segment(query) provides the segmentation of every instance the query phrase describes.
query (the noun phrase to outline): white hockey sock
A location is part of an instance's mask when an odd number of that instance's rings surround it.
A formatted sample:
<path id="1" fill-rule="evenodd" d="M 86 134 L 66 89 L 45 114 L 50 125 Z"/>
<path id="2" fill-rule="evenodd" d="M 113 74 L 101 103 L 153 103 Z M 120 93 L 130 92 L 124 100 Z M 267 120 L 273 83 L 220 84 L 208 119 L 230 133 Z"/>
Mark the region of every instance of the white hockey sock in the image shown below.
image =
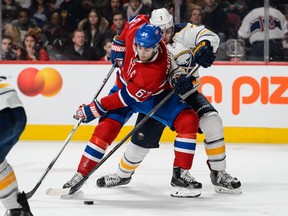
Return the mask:
<path id="1" fill-rule="evenodd" d="M 0 165 L 0 198 L 4 206 L 8 209 L 21 208 L 21 206 L 17 201 L 17 195 L 19 191 L 18 189 L 18 185 L 15 174 L 12 167 L 8 164 L 6 160 L 4 160 Z"/>
<path id="2" fill-rule="evenodd" d="M 147 154 L 148 154 L 149 150 L 148 148 L 144 148 L 136 145 L 131 142 L 129 142 L 127 146 L 127 148 L 122 157 L 117 170 L 116 172 L 118 176 L 119 176 L 122 178 L 128 178 L 133 174 L 136 169 L 140 164 Z"/>
<path id="3" fill-rule="evenodd" d="M 204 143 L 207 156 L 209 161 L 210 167 L 213 170 L 221 171 L 226 169 L 226 153 L 224 140 L 223 135 L 223 127 L 222 120 L 218 114 L 217 112 L 208 112 L 203 115 L 200 119 L 199 124 L 200 128 L 204 134 L 205 135 L 205 139 Z"/>

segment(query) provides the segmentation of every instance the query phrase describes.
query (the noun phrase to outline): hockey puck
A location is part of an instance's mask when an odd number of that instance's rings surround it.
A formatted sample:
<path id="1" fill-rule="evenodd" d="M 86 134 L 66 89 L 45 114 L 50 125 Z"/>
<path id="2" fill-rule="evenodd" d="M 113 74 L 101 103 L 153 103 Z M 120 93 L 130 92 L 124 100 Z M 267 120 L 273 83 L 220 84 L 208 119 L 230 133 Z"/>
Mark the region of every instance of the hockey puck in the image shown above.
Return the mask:
<path id="1" fill-rule="evenodd" d="M 94 201 L 84 201 L 84 204 L 87 205 L 93 205 L 94 203 Z"/>

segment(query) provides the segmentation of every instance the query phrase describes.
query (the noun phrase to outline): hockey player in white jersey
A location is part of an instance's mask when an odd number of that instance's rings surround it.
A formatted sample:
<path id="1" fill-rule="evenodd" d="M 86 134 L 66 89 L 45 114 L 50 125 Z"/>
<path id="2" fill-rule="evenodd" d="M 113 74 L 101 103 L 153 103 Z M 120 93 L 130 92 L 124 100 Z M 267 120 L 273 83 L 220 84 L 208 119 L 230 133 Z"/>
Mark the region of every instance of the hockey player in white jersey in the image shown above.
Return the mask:
<path id="1" fill-rule="evenodd" d="M 0 76 L 0 197 L 1 201 L 7 210 L 4 216 L 33 216 L 31 212 L 24 192 L 19 192 L 17 180 L 15 174 L 11 165 L 7 162 L 6 157 L 12 147 L 16 144 L 26 125 L 26 114 L 22 104 L 14 88 L 5 81 L 7 78 Z"/>
<path id="2" fill-rule="evenodd" d="M 263 61 L 264 57 L 264 45 L 265 31 L 264 6 L 264 0 L 254 0 L 253 3 L 255 8 L 248 13 L 244 18 L 240 27 L 238 31 L 238 36 L 243 39 L 248 40 L 251 46 L 250 52 L 247 60 L 259 61 Z M 270 0 L 270 6 L 268 10 L 269 16 L 269 61 L 281 61 L 285 60 L 284 55 L 284 51 L 282 42 L 284 35 L 288 33 L 288 23 L 286 19 L 285 15 L 275 8 L 273 8 L 277 6 L 277 1 L 273 0 Z"/>
<path id="3" fill-rule="evenodd" d="M 199 132 L 204 133 L 205 137 L 204 145 L 208 158 L 207 162 L 210 172 L 211 182 L 215 187 L 215 191 L 221 193 L 230 193 L 237 194 L 241 193 L 241 184 L 239 180 L 226 173 L 226 154 L 223 133 L 223 126 L 222 121 L 216 110 L 199 91 L 194 92 L 195 84 L 193 85 L 190 80 L 185 78 L 185 76 L 180 76 L 178 82 L 174 85 L 176 91 L 186 103 L 190 105 L 198 115 L 200 120 L 199 125 Z M 191 66 L 195 66 L 195 62 L 203 67 L 210 67 L 214 61 L 215 57 L 214 53 L 216 52 L 219 45 L 219 37 L 214 33 L 203 26 L 197 26 L 190 23 L 186 23 L 174 25 L 173 18 L 165 8 L 153 10 L 149 23 L 160 26 L 162 33 L 162 38 L 166 43 L 169 50 L 178 64 L 189 71 Z M 158 148 L 160 138 L 164 129 L 162 124 L 150 118 L 132 137 L 127 149 L 121 159 L 116 174 L 107 175 L 102 177 L 97 180 L 98 187 L 112 187 L 129 183 L 132 175 L 148 153 L 150 148 Z M 182 176 L 182 170 L 174 166 L 174 174 L 171 181 L 172 186 L 180 182 L 185 182 Z M 139 114 L 136 124 L 144 118 L 144 115 Z M 199 79 L 199 74 L 197 73 L 193 76 Z M 173 196 L 177 196 L 176 192 Z"/>

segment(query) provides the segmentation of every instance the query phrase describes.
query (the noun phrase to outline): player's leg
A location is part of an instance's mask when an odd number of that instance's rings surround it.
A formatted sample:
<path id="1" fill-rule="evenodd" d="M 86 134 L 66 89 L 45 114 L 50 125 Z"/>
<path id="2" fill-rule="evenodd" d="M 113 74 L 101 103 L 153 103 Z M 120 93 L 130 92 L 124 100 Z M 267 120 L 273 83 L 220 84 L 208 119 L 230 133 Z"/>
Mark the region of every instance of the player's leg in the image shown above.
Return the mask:
<path id="1" fill-rule="evenodd" d="M 191 169 L 193 162 L 196 146 L 196 136 L 198 128 L 198 117 L 196 113 L 192 110 L 183 110 L 177 117 L 173 125 L 177 134 L 176 138 L 174 142 L 174 150 L 175 156 L 173 166 L 173 174 L 171 184 L 174 187 L 171 196 L 176 197 L 197 197 L 201 195 L 202 184 L 196 181 L 194 177 L 190 174 L 189 170 Z"/>
<path id="2" fill-rule="evenodd" d="M 179 197 L 195 197 L 201 194 L 200 188 L 203 186 L 199 183 L 190 175 L 189 170 L 191 169 L 193 161 L 196 144 L 196 136 L 198 128 L 198 117 L 196 113 L 185 103 L 183 103 L 179 96 L 175 94 L 161 107 L 160 107 L 152 117 L 157 120 L 176 131 L 177 133 L 177 137 L 174 143 L 174 148 L 175 156 L 173 170 L 173 176 L 171 182 L 171 184 L 175 190 L 171 195 Z M 137 107 L 145 113 L 151 110 L 151 105 L 159 103 L 170 91 L 166 91 L 159 95 L 151 98 L 152 101 L 147 101 L 143 102 L 141 107 Z M 143 107 L 147 109 L 148 110 L 144 110 Z M 136 107 L 139 104 L 135 104 Z"/>
<path id="3" fill-rule="evenodd" d="M 23 215 L 28 216 L 32 216 L 26 197 L 24 192 L 20 193 L 18 187 L 16 176 L 12 167 L 7 161 L 6 158 L 7 155 L 11 149 L 17 142 L 25 127 L 26 123 L 26 116 L 25 112 L 23 108 L 19 107 L 20 108 L 0 110 L 0 138 L 1 136 L 0 145 L 0 198 L 3 204 L 7 209 L 6 215 L 17 216 Z"/>
<path id="4" fill-rule="evenodd" d="M 198 128 L 198 117 L 196 113 L 185 103 L 183 103 L 179 96 L 175 94 L 161 107 L 160 107 L 152 117 L 157 120 L 169 127 L 177 132 L 177 137 L 174 143 L 174 147 L 175 157 L 173 167 L 173 175 L 171 183 L 174 189 L 172 196 L 183 197 L 195 197 L 201 194 L 200 188 L 203 186 L 199 183 L 190 175 L 189 170 L 192 166 L 196 144 L 196 136 Z M 170 91 L 166 91 L 161 94 L 150 98 L 154 101 L 147 101 L 143 102 L 141 107 L 137 107 L 145 113 L 151 110 L 151 106 L 160 102 Z M 143 109 L 144 106 L 147 110 Z M 139 104 L 135 104 L 136 107 Z"/>
<path id="5" fill-rule="evenodd" d="M 223 125 L 222 120 L 215 109 L 201 93 L 196 92 L 185 100 L 197 113 L 200 119 L 199 124 L 200 130 L 204 133 L 205 137 L 204 144 L 206 152 L 208 159 L 207 163 L 211 171 L 210 176 L 216 192 L 225 193 L 241 193 L 241 184 L 239 180 L 235 177 L 233 177 L 226 172 L 226 151 L 223 133 Z"/>
<path id="6" fill-rule="evenodd" d="M 78 166 L 77 172 L 75 174 L 68 182 L 63 185 L 63 188 L 67 188 L 71 187 L 75 185 L 80 181 L 99 163 L 105 154 L 107 147 L 112 143 L 119 133 L 122 126 L 129 119 L 132 114 L 131 110 L 128 108 L 119 109 L 114 111 L 109 112 L 104 117 L 100 119 L 99 124 L 95 128 L 93 133 L 90 139 L 85 148 Z"/>
<path id="7" fill-rule="evenodd" d="M 129 184 L 132 176 L 137 168 L 146 156 L 148 153 L 150 148 L 159 148 L 159 141 L 165 126 L 161 123 L 153 118 L 149 118 L 149 120 L 143 124 L 143 126 L 132 135 L 131 140 L 128 144 L 126 150 L 121 158 L 121 159 L 117 168 L 116 173 L 103 176 L 97 180 L 97 187 L 112 187 Z M 139 113 L 137 118 L 136 125 L 143 119 L 146 115 Z"/>

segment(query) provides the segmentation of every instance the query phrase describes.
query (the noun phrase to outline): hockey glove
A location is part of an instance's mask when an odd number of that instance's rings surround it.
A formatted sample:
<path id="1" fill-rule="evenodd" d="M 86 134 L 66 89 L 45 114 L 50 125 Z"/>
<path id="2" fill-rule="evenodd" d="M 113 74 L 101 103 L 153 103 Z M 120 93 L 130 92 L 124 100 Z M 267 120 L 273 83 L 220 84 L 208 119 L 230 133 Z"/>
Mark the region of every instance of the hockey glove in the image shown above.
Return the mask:
<path id="1" fill-rule="evenodd" d="M 125 51 L 126 51 L 125 42 L 121 40 L 120 40 L 118 35 L 116 35 L 113 39 L 112 43 L 111 52 L 110 56 L 112 64 L 115 65 L 115 61 L 116 63 L 116 67 L 122 67 L 124 63 Z"/>
<path id="2" fill-rule="evenodd" d="M 78 110 L 77 110 L 75 115 L 73 117 L 78 120 L 78 119 L 82 119 L 83 124 L 84 123 L 88 123 L 96 118 L 98 118 L 105 114 L 107 112 L 101 105 L 97 100 L 93 100 L 89 105 L 85 105 L 85 104 L 79 106 Z"/>
<path id="3" fill-rule="evenodd" d="M 181 75 L 173 79 L 172 80 L 172 86 L 174 87 L 175 91 L 181 98 L 185 100 L 188 96 L 194 92 L 196 91 L 193 91 L 194 87 L 194 82 L 196 81 L 195 77 L 191 76 L 187 78 L 186 75 Z"/>
<path id="4" fill-rule="evenodd" d="M 205 68 L 210 67 L 213 63 L 216 57 L 215 56 L 213 52 L 213 48 L 210 43 L 209 41 L 205 40 L 200 42 L 199 42 L 196 47 L 194 51 L 194 54 L 196 63 L 200 65 Z"/>

